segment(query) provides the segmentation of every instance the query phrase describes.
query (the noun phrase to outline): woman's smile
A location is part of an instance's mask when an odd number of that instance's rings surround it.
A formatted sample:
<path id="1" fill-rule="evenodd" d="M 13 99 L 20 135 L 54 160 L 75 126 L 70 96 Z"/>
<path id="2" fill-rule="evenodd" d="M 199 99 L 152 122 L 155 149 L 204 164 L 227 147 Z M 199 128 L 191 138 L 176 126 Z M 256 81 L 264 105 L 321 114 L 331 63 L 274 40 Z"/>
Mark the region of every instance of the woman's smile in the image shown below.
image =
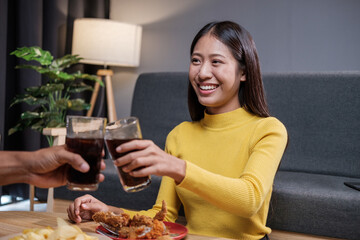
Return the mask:
<path id="1" fill-rule="evenodd" d="M 219 86 L 218 84 L 212 84 L 204 83 L 200 83 L 199 85 L 198 83 L 199 91 L 200 93 L 206 95 L 206 94 L 210 94 L 214 92 Z"/>

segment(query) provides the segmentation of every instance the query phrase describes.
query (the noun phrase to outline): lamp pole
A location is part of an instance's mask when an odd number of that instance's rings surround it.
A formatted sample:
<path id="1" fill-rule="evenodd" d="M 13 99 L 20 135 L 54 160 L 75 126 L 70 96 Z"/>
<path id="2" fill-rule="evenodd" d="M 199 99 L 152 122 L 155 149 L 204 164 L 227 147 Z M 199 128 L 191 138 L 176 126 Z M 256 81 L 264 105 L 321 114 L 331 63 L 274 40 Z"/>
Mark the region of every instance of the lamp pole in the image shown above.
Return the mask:
<path id="1" fill-rule="evenodd" d="M 112 83 L 111 79 L 113 75 L 113 71 L 109 69 L 98 69 L 97 74 L 100 78 L 104 77 L 105 81 L 106 94 L 107 100 L 108 120 L 108 122 L 112 122 L 117 120 L 117 117 L 115 105 Z M 100 87 L 98 82 L 95 83 L 95 84 L 93 93 L 90 101 L 91 107 L 87 112 L 87 116 L 91 116 L 92 114 L 96 99 L 99 91 L 99 87 Z"/>

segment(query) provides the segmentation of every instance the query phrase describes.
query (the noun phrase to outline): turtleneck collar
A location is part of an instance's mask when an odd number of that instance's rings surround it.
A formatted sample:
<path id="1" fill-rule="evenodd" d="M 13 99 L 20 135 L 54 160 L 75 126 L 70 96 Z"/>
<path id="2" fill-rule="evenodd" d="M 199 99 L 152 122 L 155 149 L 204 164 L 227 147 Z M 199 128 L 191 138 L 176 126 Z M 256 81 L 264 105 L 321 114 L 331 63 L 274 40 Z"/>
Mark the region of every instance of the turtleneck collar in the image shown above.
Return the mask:
<path id="1" fill-rule="evenodd" d="M 228 112 L 225 113 L 212 115 L 205 112 L 204 113 L 204 118 L 200 120 L 201 125 L 202 125 L 207 128 L 218 129 L 230 128 L 235 126 L 239 126 L 239 124 L 244 123 L 253 118 L 256 117 L 256 116 L 248 112 L 244 109 L 242 108 L 238 108 L 238 109 Z"/>

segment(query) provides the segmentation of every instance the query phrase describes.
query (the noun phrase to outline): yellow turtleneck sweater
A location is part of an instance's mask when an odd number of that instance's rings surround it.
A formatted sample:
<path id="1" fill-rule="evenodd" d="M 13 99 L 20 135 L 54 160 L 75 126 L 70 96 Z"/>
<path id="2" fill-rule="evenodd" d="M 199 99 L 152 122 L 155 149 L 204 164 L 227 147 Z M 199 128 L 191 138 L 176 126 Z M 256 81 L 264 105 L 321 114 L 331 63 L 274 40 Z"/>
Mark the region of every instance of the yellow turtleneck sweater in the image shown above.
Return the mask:
<path id="1" fill-rule="evenodd" d="M 184 180 L 177 186 L 172 178 L 163 177 L 156 203 L 152 209 L 139 213 L 152 216 L 161 209 L 162 200 L 166 201 L 168 208 L 167 221 L 175 221 L 178 215 L 178 210 L 181 204 L 183 205 L 187 222 L 187 227 L 190 233 L 211 236 L 240 239 L 259 239 L 271 232 L 270 228 L 266 227 L 266 223 L 274 178 L 287 142 L 287 133 L 283 124 L 274 117 L 262 118 L 253 115 L 241 108 L 224 114 L 212 115 L 205 114 L 204 118 L 197 122 L 184 122 L 173 129 L 167 137 L 166 146 L 166 151 L 170 154 L 186 161 L 186 174 Z"/>

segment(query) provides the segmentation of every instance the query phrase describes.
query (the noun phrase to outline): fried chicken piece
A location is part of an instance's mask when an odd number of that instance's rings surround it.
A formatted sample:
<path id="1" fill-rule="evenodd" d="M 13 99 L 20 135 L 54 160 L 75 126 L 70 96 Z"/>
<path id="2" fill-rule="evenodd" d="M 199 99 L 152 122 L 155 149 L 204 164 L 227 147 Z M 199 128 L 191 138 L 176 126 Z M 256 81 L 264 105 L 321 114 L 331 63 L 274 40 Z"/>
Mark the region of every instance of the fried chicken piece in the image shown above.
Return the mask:
<path id="1" fill-rule="evenodd" d="M 156 220 L 163 221 L 165 219 L 167 212 L 167 206 L 165 201 L 163 199 L 162 204 L 162 209 L 157 213 L 156 214 L 154 218 L 152 219 L 158 219 Z"/>
<path id="2" fill-rule="evenodd" d="M 120 215 L 115 215 L 115 216 L 108 219 L 107 223 L 108 225 L 120 228 L 124 226 L 128 226 L 128 225 L 130 221 L 130 216 L 127 214 L 124 213 Z"/>
<path id="3" fill-rule="evenodd" d="M 155 219 L 154 221 L 153 219 L 152 225 L 151 227 L 146 225 L 134 226 L 129 227 L 126 231 L 128 231 L 128 238 L 133 239 L 155 239 L 161 236 L 168 234 L 169 232 L 164 223 L 160 221 Z"/>
<path id="4" fill-rule="evenodd" d="M 140 239 L 155 239 L 164 235 L 168 235 L 169 231 L 163 222 L 167 213 L 167 209 L 166 202 L 162 200 L 162 208 L 153 218 L 143 215 L 135 214 L 131 220 L 129 215 L 125 213 L 118 215 L 111 212 L 98 212 L 93 215 L 93 220 L 99 223 L 105 223 L 111 230 L 119 233 L 119 238 Z"/>
<path id="5" fill-rule="evenodd" d="M 145 238 L 148 239 L 154 239 L 159 237 L 165 235 L 169 234 L 169 230 L 168 230 L 163 222 L 156 219 L 153 222 L 153 226 L 151 231 L 149 233 L 145 234 Z"/>
<path id="6" fill-rule="evenodd" d="M 124 238 L 124 239 L 128 238 L 132 238 L 130 236 L 130 227 L 122 227 L 118 232 L 120 238 Z"/>
<path id="7" fill-rule="evenodd" d="M 109 217 L 114 214 L 110 212 L 96 212 L 92 217 L 92 219 L 96 222 L 105 222 L 108 217 Z"/>
<path id="8" fill-rule="evenodd" d="M 144 225 L 150 227 L 152 227 L 153 223 L 153 218 L 147 216 L 136 214 L 135 214 L 132 219 L 130 223 L 130 226 L 133 226 L 138 227 Z"/>
<path id="9" fill-rule="evenodd" d="M 133 216 L 132 220 L 131 221 L 130 226 L 139 226 L 144 225 L 152 228 L 154 220 L 162 221 L 164 220 L 167 213 L 167 207 L 165 202 L 163 199 L 162 204 L 162 209 L 158 212 L 156 214 L 153 218 L 146 216 L 137 214 Z"/>
<path id="10" fill-rule="evenodd" d="M 128 214 L 124 213 L 120 214 L 122 215 L 117 215 L 112 212 L 96 212 L 92 217 L 94 221 L 99 223 L 101 222 L 106 224 L 116 229 L 120 229 L 121 227 L 128 226 L 128 225 L 130 221 L 130 217 Z"/>

